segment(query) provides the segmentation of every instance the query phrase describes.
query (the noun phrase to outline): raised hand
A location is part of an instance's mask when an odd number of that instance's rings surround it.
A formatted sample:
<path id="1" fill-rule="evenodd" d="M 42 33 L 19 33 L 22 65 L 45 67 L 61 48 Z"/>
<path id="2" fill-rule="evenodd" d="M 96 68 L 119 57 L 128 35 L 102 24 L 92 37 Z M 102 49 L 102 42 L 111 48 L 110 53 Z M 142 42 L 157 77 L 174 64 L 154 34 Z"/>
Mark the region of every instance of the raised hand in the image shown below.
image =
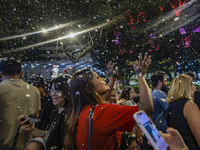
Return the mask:
<path id="1" fill-rule="evenodd" d="M 109 63 L 108 61 L 107 68 L 108 70 L 111 74 L 113 79 L 116 79 L 118 75 L 118 67 L 115 67 L 115 71 L 114 68 L 114 62 L 113 64 L 111 60 Z"/>
<path id="2" fill-rule="evenodd" d="M 139 62 L 137 66 L 137 59 L 134 64 L 134 69 L 138 77 L 139 76 L 144 76 L 151 62 L 151 55 L 148 56 L 148 54 L 146 51 L 143 62 L 142 59 L 142 53 L 139 54 Z"/>
<path id="3" fill-rule="evenodd" d="M 118 104 L 119 106 L 119 104 L 124 102 L 125 101 L 124 97 L 123 99 L 120 99 L 116 100 L 116 104 Z"/>
<path id="4" fill-rule="evenodd" d="M 63 74 L 63 75 L 68 73 L 72 68 L 73 67 L 66 67 L 65 69 L 64 67 Z"/>

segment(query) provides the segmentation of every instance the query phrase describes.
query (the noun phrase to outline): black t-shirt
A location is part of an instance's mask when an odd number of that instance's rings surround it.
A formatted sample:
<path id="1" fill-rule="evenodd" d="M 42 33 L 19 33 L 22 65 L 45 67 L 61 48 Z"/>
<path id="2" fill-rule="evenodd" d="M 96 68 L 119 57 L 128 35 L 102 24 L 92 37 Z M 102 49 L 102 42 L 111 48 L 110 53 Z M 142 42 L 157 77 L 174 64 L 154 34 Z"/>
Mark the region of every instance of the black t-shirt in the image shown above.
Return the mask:
<path id="1" fill-rule="evenodd" d="M 58 109 L 57 109 L 55 110 L 54 110 L 48 126 L 44 136 L 44 140 L 46 144 L 47 149 L 50 150 L 62 150 L 63 146 L 63 144 L 65 136 L 65 125 L 66 113 L 66 109 L 64 110 L 59 114 L 58 113 Z"/>
<path id="2" fill-rule="evenodd" d="M 40 129 L 41 130 L 45 130 L 48 124 L 49 124 L 50 118 L 53 112 L 53 109 L 54 111 L 57 107 L 53 105 L 53 103 L 51 97 L 48 95 L 44 95 L 46 96 L 41 99 L 42 108 L 40 112 L 39 116 L 41 120 L 42 121 L 36 124 L 36 128 Z"/>
<path id="3" fill-rule="evenodd" d="M 45 109 L 47 104 L 52 103 L 52 100 L 51 95 L 50 97 L 47 93 L 45 96 L 41 98 L 41 109 L 40 114 L 41 116 L 44 112 L 44 108 Z"/>

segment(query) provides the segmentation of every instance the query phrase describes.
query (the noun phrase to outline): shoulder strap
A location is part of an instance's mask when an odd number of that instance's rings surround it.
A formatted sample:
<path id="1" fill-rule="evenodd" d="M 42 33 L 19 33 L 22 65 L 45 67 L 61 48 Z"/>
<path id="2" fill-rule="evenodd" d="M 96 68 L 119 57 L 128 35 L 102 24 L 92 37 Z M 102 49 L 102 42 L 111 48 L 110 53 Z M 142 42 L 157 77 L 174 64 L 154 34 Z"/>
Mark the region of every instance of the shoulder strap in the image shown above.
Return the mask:
<path id="1" fill-rule="evenodd" d="M 88 138 L 89 136 L 88 143 L 88 150 L 90 150 L 91 144 L 91 128 L 92 120 L 94 113 L 93 114 L 95 107 L 96 109 L 96 105 L 94 108 L 93 106 L 90 110 L 89 115 L 89 134 Z"/>
<path id="2" fill-rule="evenodd" d="M 15 150 L 15 146 L 16 146 L 19 133 L 20 125 L 21 124 L 19 124 L 16 135 L 15 136 L 14 142 L 13 142 L 11 150 Z"/>

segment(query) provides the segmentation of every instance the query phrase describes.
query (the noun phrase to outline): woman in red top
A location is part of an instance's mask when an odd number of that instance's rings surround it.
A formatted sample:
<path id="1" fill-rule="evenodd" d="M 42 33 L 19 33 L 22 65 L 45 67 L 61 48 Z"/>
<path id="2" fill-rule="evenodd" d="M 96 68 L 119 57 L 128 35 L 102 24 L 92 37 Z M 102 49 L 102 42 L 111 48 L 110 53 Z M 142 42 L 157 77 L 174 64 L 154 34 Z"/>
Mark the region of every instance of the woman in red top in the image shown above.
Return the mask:
<path id="1" fill-rule="evenodd" d="M 148 53 L 146 53 L 143 62 L 142 59 L 142 55 L 140 52 L 139 59 L 140 57 L 138 66 L 136 61 L 134 65 L 134 69 L 138 77 L 139 86 L 140 94 L 140 106 L 123 106 L 111 104 L 101 103 L 104 99 L 103 95 L 110 90 L 106 84 L 105 79 L 98 76 L 96 72 L 86 69 L 75 73 L 71 81 L 70 86 L 70 94 L 71 98 L 68 105 L 68 113 L 66 121 L 66 135 L 65 140 L 66 150 L 88 150 L 88 144 L 89 114 L 90 108 L 96 106 L 92 120 L 91 135 L 91 150 L 116 150 L 118 149 L 116 137 L 116 131 L 132 131 L 134 126 L 135 122 L 133 118 L 133 114 L 139 110 L 143 110 L 149 115 L 153 113 L 153 104 L 150 91 L 145 80 L 144 76 L 151 62 L 151 56 L 148 57 Z"/>

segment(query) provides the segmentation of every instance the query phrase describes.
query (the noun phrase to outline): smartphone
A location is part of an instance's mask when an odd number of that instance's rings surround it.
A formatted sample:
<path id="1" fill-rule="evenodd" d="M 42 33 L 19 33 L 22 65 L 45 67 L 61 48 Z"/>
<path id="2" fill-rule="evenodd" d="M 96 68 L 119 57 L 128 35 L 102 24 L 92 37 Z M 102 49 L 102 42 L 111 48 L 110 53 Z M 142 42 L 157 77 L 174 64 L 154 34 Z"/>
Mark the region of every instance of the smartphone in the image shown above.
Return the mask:
<path id="1" fill-rule="evenodd" d="M 29 115 L 25 115 L 27 116 L 24 116 L 23 120 L 29 119 L 27 120 L 30 120 L 26 123 L 31 123 L 29 124 L 40 122 L 40 119 L 36 117 Z"/>
<path id="2" fill-rule="evenodd" d="M 168 150 L 168 145 L 163 138 L 159 132 L 156 127 L 152 122 L 144 111 L 140 111 L 134 114 L 134 118 L 137 123 L 149 141 L 154 149 L 157 150 Z"/>

